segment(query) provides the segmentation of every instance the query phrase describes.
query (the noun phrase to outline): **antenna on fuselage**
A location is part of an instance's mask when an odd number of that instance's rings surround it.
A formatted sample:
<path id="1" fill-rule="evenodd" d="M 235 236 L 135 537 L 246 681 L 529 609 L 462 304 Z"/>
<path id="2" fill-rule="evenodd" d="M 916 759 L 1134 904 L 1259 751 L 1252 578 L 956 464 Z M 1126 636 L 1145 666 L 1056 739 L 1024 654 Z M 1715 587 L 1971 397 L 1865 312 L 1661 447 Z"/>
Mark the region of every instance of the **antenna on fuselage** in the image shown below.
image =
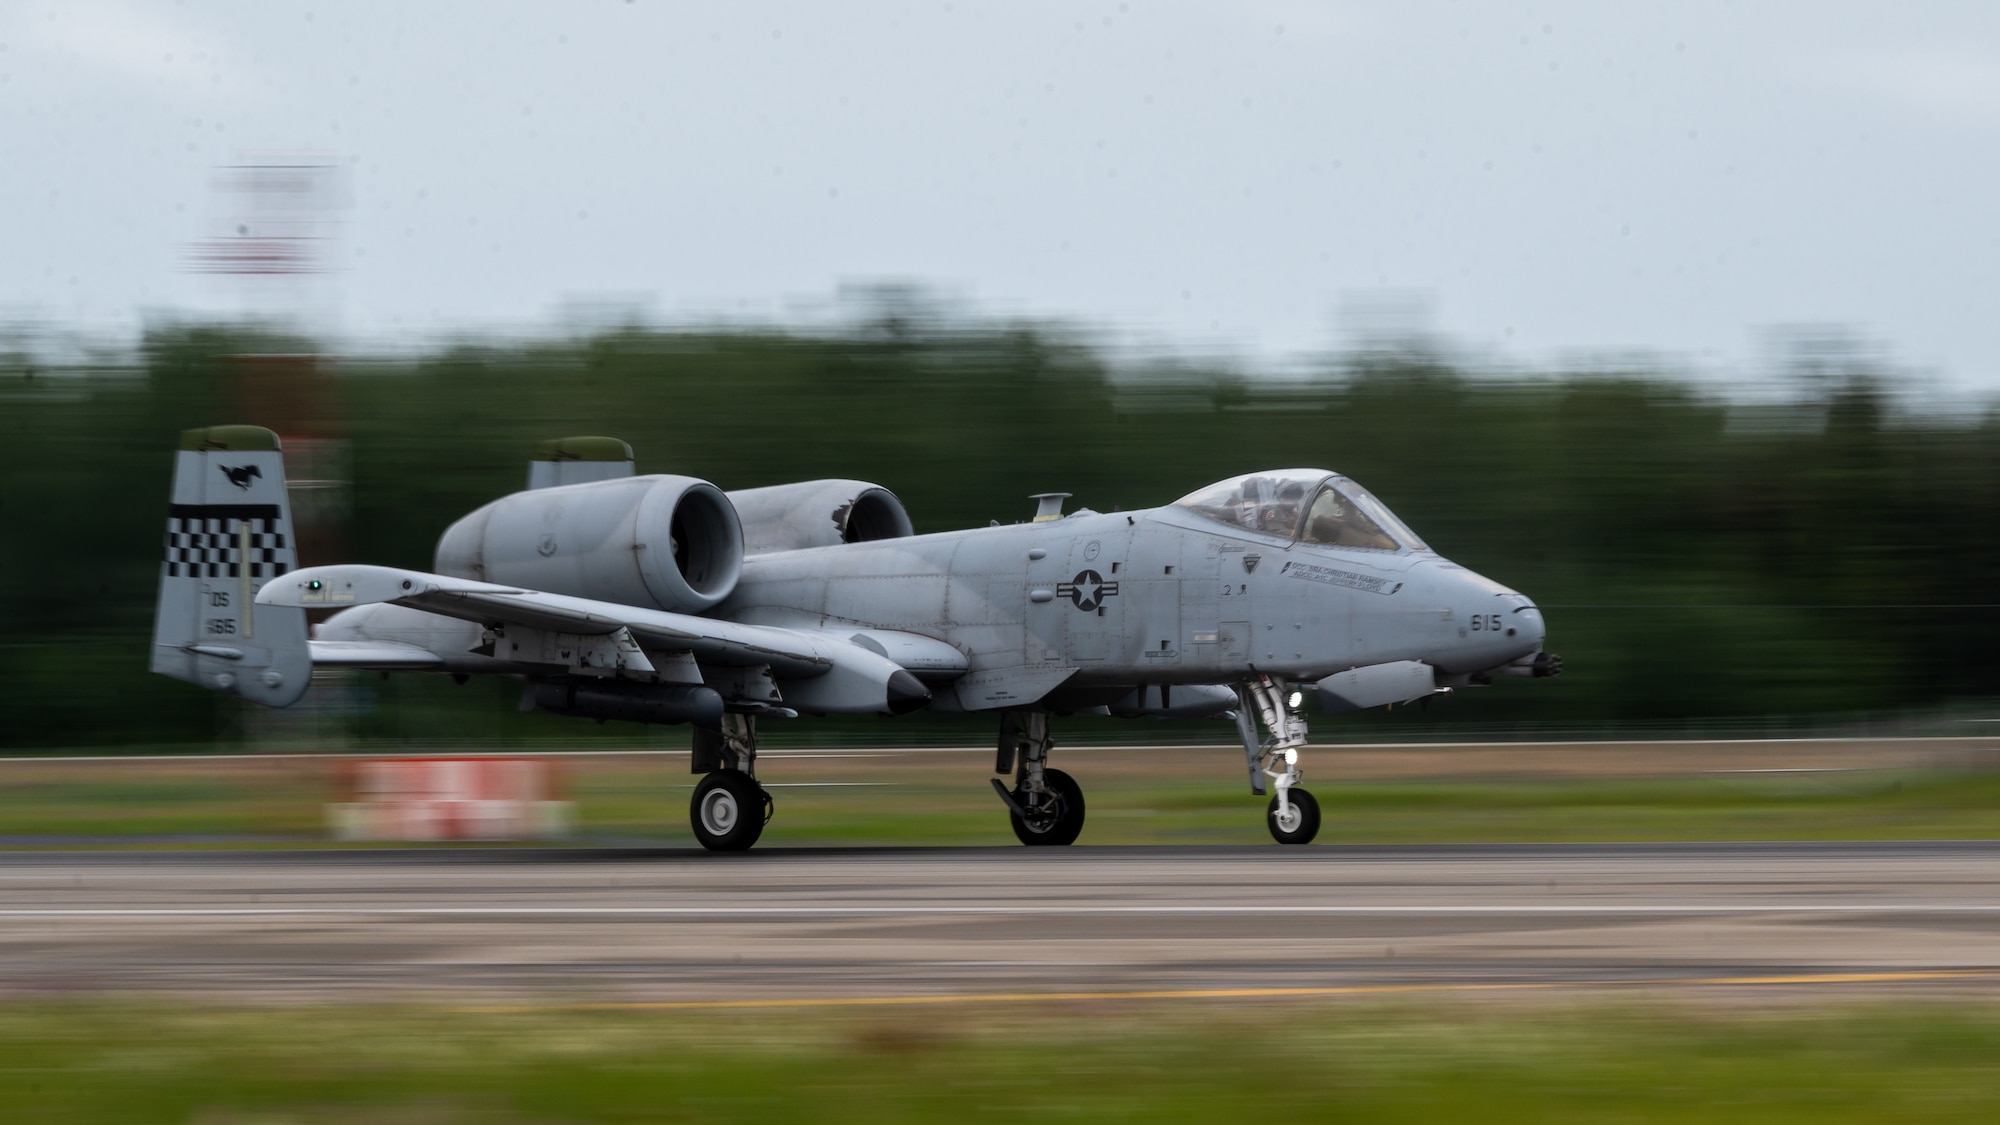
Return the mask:
<path id="1" fill-rule="evenodd" d="M 1063 518 L 1063 501 L 1071 497 L 1072 493 L 1062 492 L 1033 494 L 1030 498 L 1038 502 L 1038 506 L 1032 522 L 1045 522 Z"/>

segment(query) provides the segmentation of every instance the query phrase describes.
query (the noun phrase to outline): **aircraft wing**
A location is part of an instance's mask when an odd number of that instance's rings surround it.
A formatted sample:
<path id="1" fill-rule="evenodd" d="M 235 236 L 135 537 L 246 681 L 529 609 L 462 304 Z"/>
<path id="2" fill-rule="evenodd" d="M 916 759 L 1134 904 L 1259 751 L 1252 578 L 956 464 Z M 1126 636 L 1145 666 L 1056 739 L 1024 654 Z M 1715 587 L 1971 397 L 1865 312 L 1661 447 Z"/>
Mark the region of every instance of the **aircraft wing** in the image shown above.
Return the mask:
<path id="1" fill-rule="evenodd" d="M 786 612 L 772 612 L 767 609 L 753 615 L 746 623 L 802 636 L 855 644 L 886 657 L 927 683 L 944 683 L 966 676 L 970 667 L 969 657 L 955 646 L 931 636 L 907 631 L 826 622 L 821 616 Z"/>
<path id="2" fill-rule="evenodd" d="M 697 662 L 726 666 L 767 666 L 780 678 L 812 677 L 827 672 L 847 653 L 834 650 L 834 638 L 809 636 L 789 629 L 737 623 L 381 566 L 353 564 L 303 568 L 269 583 L 257 594 L 258 603 L 313 609 L 388 603 L 493 627 L 517 626 L 580 637 L 609 637 L 626 629 L 641 645 L 658 650 L 692 653 Z M 373 666 L 359 655 L 348 663 Z"/>

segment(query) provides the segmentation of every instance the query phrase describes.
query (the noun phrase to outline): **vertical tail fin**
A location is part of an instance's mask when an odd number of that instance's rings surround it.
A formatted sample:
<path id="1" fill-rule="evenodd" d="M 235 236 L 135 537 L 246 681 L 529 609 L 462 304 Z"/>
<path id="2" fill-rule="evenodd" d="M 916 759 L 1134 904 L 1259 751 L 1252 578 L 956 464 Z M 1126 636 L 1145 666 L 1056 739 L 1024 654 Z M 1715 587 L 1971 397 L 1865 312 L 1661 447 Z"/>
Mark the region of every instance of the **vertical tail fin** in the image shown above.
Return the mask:
<path id="1" fill-rule="evenodd" d="M 150 669 L 161 674 L 274 707 L 295 703 L 310 684 L 311 660 L 303 609 L 255 604 L 255 595 L 265 582 L 297 567 L 280 443 L 275 433 L 255 426 L 220 426 L 184 431 L 176 457 Z"/>

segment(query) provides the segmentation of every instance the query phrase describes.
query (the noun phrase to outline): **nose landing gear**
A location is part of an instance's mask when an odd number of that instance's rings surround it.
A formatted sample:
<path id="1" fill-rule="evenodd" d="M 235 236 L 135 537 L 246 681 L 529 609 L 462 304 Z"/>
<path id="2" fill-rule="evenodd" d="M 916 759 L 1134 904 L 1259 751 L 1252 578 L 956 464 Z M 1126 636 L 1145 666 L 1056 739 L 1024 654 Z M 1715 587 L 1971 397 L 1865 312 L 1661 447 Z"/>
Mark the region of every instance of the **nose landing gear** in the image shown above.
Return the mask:
<path id="1" fill-rule="evenodd" d="M 1239 705 L 1237 720 L 1244 743 L 1252 792 L 1262 796 L 1265 776 L 1274 780 L 1276 792 L 1267 809 L 1267 826 L 1280 844 L 1304 844 L 1312 842 L 1320 828 L 1321 816 L 1317 800 L 1298 784 L 1304 775 L 1298 767 L 1299 752 L 1307 743 L 1307 724 L 1294 710 L 1295 699 L 1288 699 L 1284 682 L 1262 674 L 1257 680 L 1237 686 Z M 1256 729 L 1259 719 L 1270 735 L 1260 740 Z"/>

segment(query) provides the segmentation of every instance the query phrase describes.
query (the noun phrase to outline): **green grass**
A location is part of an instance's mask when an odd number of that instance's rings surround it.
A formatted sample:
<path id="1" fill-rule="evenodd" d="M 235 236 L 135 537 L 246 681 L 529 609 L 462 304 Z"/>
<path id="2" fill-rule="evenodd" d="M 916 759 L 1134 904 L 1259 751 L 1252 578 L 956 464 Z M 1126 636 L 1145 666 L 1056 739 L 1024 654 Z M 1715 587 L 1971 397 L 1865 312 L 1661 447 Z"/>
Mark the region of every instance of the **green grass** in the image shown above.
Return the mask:
<path id="1" fill-rule="evenodd" d="M 1843 780 L 1804 781 L 1788 776 L 1745 778 L 1606 782 L 1588 781 L 1509 783 L 1363 783 L 1335 792 L 1327 810 L 1336 822 L 1335 838 L 1351 842 L 1538 842 L 1571 841 L 1985 839 L 2000 836 L 2000 775 L 1941 772 L 1826 775 Z"/>
<path id="2" fill-rule="evenodd" d="M 184 779 L 141 776 L 128 780 L 29 781 L 0 788 L 0 836 L 39 835 L 126 837 L 226 835 L 283 836 L 312 830 L 316 824 L 315 793 L 302 786 L 289 793 L 275 794 L 258 785 L 231 779 Z"/>
<path id="3" fill-rule="evenodd" d="M 865 1122 L 1011 1120 L 1046 1122 L 1276 1121 L 1983 1122 L 2000 1119 L 2000 1013 L 1989 1006 L 1941 1003 L 1768 1009 L 1556 1002 L 1525 1004 L 1059 1004 L 1047 1009 L 957 1007 L 871 1011 L 456 1010 L 431 1008 L 182 1009 L 108 1002 L 14 1004 L 0 1011 L 0 1118 L 12 1122 L 377 1122 Z"/>
<path id="4" fill-rule="evenodd" d="M 1941 769 L 1755 774 L 1617 780 L 1540 776 L 1516 779 L 1341 780 L 1338 760 L 1325 760 L 1307 780 L 1326 812 L 1321 843 L 1405 843 L 2000 838 L 2000 773 Z M 330 770 L 324 759 L 225 768 L 209 763 L 136 763 L 68 769 L 51 764 L 8 764 L 0 786 L 0 836 L 19 846 L 231 840 L 286 845 L 322 844 Z M 988 762 L 978 755 L 935 755 L 922 758 L 775 759 L 760 771 L 775 787 L 778 813 L 763 839 L 768 846 L 1013 844 L 1002 809 L 986 783 Z M 1175 751 L 1107 757 L 1078 752 L 1064 763 L 1085 785 L 1090 811 L 1081 844 L 1255 844 L 1269 841 L 1261 818 L 1266 799 L 1249 795 L 1239 767 L 1225 759 Z M 691 846 L 685 806 L 693 783 L 681 761 L 656 758 L 594 759 L 573 763 L 568 785 L 579 842 Z M 842 785 L 791 787 L 786 782 L 830 780 Z"/>

